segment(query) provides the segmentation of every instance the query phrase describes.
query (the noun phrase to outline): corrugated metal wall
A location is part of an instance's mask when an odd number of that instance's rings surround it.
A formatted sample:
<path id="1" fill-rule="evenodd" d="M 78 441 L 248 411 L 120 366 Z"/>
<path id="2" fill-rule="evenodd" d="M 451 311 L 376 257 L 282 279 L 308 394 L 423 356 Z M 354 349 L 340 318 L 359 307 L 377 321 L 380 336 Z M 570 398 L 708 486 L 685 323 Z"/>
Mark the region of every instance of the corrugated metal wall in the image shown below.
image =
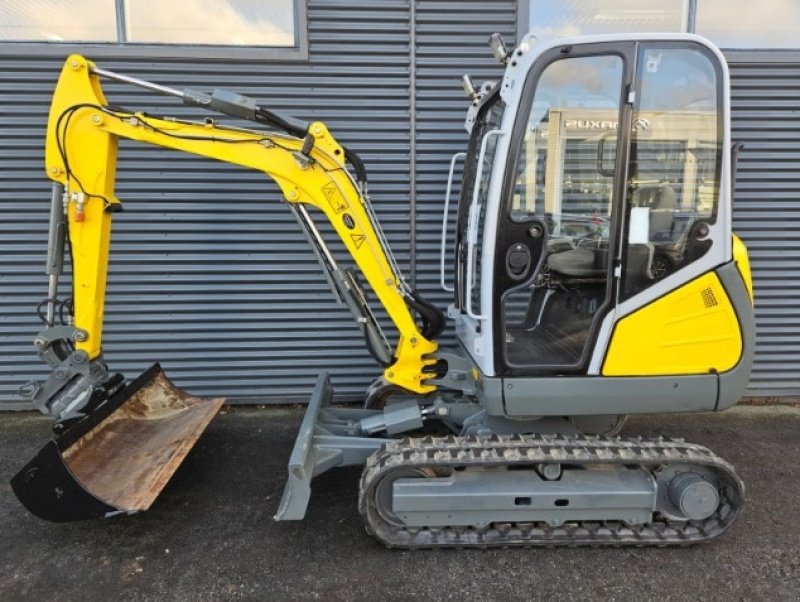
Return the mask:
<path id="1" fill-rule="evenodd" d="M 302 234 L 272 183 L 259 174 L 211 161 L 127 142 L 121 145 L 117 193 L 125 204 L 125 213 L 115 216 L 104 347 L 109 365 L 131 377 L 158 359 L 179 385 L 194 393 L 271 401 L 305 400 L 320 369 L 331 369 L 339 394 L 358 395 L 380 371 L 369 356 L 347 310 L 337 305 Z M 324 119 L 342 142 L 360 153 L 370 169 L 372 199 L 402 266 L 409 267 L 409 69 L 410 9 L 407 0 L 312 1 L 308 2 L 309 58 L 307 62 L 106 59 L 97 53 L 92 57 L 104 67 L 178 88 L 189 87 L 206 90 L 219 85 L 263 100 L 266 105 L 305 119 Z M 46 295 L 45 259 L 49 185 L 43 173 L 43 136 L 51 93 L 64 57 L 42 58 L 0 55 L 0 164 L 3 185 L 0 189 L 0 402 L 16 402 L 16 388 L 24 379 L 46 377 L 47 370 L 35 357 L 31 341 L 40 326 L 32 311 Z M 168 99 L 109 83 L 106 87 L 109 100 L 126 107 L 186 116 L 199 114 Z"/>
<path id="2" fill-rule="evenodd" d="M 492 2 L 447 0 L 437 1 L 419 0 L 416 9 L 417 72 L 416 76 L 417 140 L 416 166 L 417 176 L 418 237 L 416 258 L 418 287 L 425 296 L 443 309 L 452 302 L 452 294 L 443 292 L 439 284 L 442 213 L 450 161 L 454 153 L 465 151 L 469 140 L 464 125 L 468 103 L 461 86 L 461 76 L 466 73 L 471 76 L 476 87 L 488 80 L 497 81 L 503 77 L 503 67 L 493 58 L 487 43 L 490 33 L 499 32 L 510 46 L 515 43 L 517 22 L 516 2 Z M 455 217 L 462 162 L 457 165 L 451 202 L 447 247 L 450 262 L 455 234 Z M 455 343 L 452 324 L 440 341 L 444 345 Z M 452 265 L 446 266 L 447 282 L 452 285 Z"/>
<path id="3" fill-rule="evenodd" d="M 319 370 L 331 368 L 340 398 L 358 396 L 378 372 L 345 310 L 336 305 L 299 230 L 272 184 L 258 174 L 168 151 L 122 143 L 117 193 L 126 204 L 126 213 L 116 217 L 109 286 L 105 350 L 112 367 L 132 376 L 159 359 L 178 384 L 199 395 L 223 394 L 241 401 L 296 402 L 305 399 Z M 372 197 L 402 267 L 409 267 L 411 111 L 415 109 L 417 196 L 417 283 L 423 293 L 443 309 L 451 300 L 438 286 L 441 212 L 450 157 L 467 146 L 463 123 L 466 105 L 458 78 L 468 72 L 477 84 L 503 75 L 485 46 L 489 32 L 500 31 L 511 44 L 517 29 L 517 3 L 510 1 L 402 0 L 362 1 L 309 0 L 309 58 L 307 62 L 114 59 L 92 56 L 106 67 L 173 86 L 206 89 L 220 85 L 263 99 L 270 106 L 304 118 L 325 120 L 343 142 L 362 154 L 370 170 Z M 768 53 L 757 56 L 732 53 L 734 139 L 748 144 L 741 158 L 734 225 L 751 249 L 757 289 L 758 351 L 750 393 L 756 395 L 800 395 L 800 302 L 800 203 L 800 60 L 770 63 Z M 32 310 L 47 292 L 44 265 L 49 185 L 42 173 L 43 134 L 50 95 L 63 59 L 16 56 L 0 55 L 0 115 L 0 167 L 4 184 L 0 191 L 0 404 L 12 408 L 17 384 L 29 378 L 45 378 L 47 370 L 38 364 L 30 342 L 39 326 Z M 109 100 L 133 108 L 186 116 L 198 114 L 167 99 L 108 84 Z M 415 20 L 415 72 L 410 73 L 411 20 Z M 442 342 L 453 342 L 449 331 Z"/>
<path id="4" fill-rule="evenodd" d="M 732 139 L 745 144 L 740 156 L 734 206 L 734 228 L 749 248 L 754 278 L 756 305 L 757 343 L 754 369 L 748 391 L 750 395 L 800 396 L 800 53 L 730 52 L 728 56 L 732 77 Z"/>

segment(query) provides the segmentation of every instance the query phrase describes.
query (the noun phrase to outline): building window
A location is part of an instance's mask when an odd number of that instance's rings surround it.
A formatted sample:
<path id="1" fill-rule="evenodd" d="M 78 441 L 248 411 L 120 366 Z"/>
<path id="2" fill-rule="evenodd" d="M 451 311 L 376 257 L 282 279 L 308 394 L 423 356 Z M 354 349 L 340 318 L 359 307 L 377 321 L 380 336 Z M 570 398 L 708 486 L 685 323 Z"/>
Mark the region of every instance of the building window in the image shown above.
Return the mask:
<path id="1" fill-rule="evenodd" d="M 184 46 L 194 56 L 203 51 L 197 47 L 224 49 L 260 50 L 262 59 L 265 48 L 281 52 L 277 57 L 306 54 L 305 15 L 306 0 L 0 0 L 0 42 L 45 42 L 57 48 L 59 43 L 100 44 L 112 48 L 158 46 L 154 52 L 163 55 L 183 56 L 173 50 Z"/>
<path id="2" fill-rule="evenodd" d="M 672 32 L 692 31 L 707 37 L 722 49 L 800 48 L 798 25 L 800 21 L 800 2 L 796 0 L 533 0 L 527 0 L 528 9 L 519 13 L 528 16 L 527 22 L 523 18 L 523 26 L 540 40 L 549 41 L 557 38 L 591 34 L 620 33 Z"/>
<path id="3" fill-rule="evenodd" d="M 530 0 L 530 31 L 541 40 L 549 40 L 561 37 L 595 34 L 641 32 L 686 31 L 688 0 L 668 2 L 661 0 Z"/>
<path id="4" fill-rule="evenodd" d="M 117 42 L 115 3 L 107 0 L 5 0 L 0 3 L 0 39 L 9 41 L 82 42 Z"/>
<path id="5" fill-rule="evenodd" d="M 224 45 L 294 47 L 297 42 L 295 19 L 296 4 L 293 0 L 172 0 L 124 0 L 123 7 L 125 42 Z"/>
<path id="6" fill-rule="evenodd" d="M 768 48 L 800 48 L 800 3 L 796 0 L 761 0 L 757 2 L 750 1 L 712 0 L 697 0 L 695 27 L 697 33 L 707 37 L 722 48 L 745 48 L 749 49 Z"/>

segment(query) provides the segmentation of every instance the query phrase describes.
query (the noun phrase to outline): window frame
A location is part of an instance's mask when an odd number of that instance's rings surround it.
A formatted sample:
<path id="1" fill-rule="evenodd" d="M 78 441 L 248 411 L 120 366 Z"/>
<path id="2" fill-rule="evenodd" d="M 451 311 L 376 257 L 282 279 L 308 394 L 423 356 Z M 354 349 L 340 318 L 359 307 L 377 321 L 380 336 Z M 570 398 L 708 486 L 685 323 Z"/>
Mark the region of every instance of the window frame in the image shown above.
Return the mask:
<path id="1" fill-rule="evenodd" d="M 30 56 L 43 57 L 54 56 L 61 57 L 74 52 L 100 58 L 143 58 L 232 60 L 285 61 L 307 61 L 309 57 L 308 52 L 308 0 L 293 0 L 295 8 L 295 46 L 251 46 L 198 44 L 140 43 L 124 41 L 124 13 L 123 0 L 115 0 L 117 42 L 89 42 L 71 41 L 57 42 L 0 40 L 0 56 Z"/>

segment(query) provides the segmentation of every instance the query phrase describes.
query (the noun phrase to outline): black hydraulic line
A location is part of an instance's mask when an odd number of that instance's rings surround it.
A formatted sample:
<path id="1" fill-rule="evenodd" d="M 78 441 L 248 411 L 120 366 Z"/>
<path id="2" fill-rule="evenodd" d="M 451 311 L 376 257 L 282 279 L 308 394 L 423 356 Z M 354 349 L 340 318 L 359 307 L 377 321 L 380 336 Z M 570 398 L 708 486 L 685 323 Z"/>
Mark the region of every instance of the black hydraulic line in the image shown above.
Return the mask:
<path id="1" fill-rule="evenodd" d="M 307 136 L 309 123 L 259 107 L 255 109 L 255 120 L 259 122 L 279 129 L 299 138 L 304 138 Z M 357 153 L 343 146 L 342 146 L 346 159 L 352 166 L 356 174 L 356 181 L 362 184 L 366 184 L 367 180 L 367 171 L 364 162 Z"/>
<path id="2" fill-rule="evenodd" d="M 304 138 L 307 136 L 309 123 L 259 107 L 255 112 L 256 121 L 278 128 L 286 132 L 299 138 Z M 342 146 L 347 161 L 352 165 L 356 175 L 356 180 L 363 185 L 367 182 L 367 173 L 365 165 L 363 161 L 354 151 Z"/>
<path id="3" fill-rule="evenodd" d="M 367 171 L 364 163 L 358 154 L 343 146 L 342 145 L 346 159 L 353 167 L 356 173 L 356 181 L 362 184 L 367 184 Z"/>
<path id="4" fill-rule="evenodd" d="M 405 299 L 408 303 L 420 316 L 423 322 L 422 333 L 425 338 L 429 340 L 434 340 L 440 335 L 444 328 L 446 323 L 444 314 L 435 306 L 426 300 L 417 292 L 413 290 L 410 293 L 410 298 Z"/>
<path id="5" fill-rule="evenodd" d="M 309 124 L 301 120 L 288 116 L 284 116 L 272 111 L 259 107 L 255 109 L 255 120 L 264 124 L 272 126 L 277 128 L 299 138 L 304 138 L 308 132 Z"/>

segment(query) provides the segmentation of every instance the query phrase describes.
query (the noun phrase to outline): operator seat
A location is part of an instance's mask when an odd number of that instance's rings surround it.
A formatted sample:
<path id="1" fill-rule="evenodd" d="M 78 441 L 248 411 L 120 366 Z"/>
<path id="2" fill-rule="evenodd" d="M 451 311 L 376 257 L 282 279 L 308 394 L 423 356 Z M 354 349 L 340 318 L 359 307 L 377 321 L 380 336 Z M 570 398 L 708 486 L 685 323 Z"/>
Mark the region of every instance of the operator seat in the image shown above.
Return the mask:
<path id="1" fill-rule="evenodd" d="M 578 277 L 590 277 L 600 274 L 604 270 L 596 268 L 595 249 L 581 246 L 571 249 L 550 255 L 547 260 L 548 267 L 553 271 L 560 273 L 567 276 Z"/>

